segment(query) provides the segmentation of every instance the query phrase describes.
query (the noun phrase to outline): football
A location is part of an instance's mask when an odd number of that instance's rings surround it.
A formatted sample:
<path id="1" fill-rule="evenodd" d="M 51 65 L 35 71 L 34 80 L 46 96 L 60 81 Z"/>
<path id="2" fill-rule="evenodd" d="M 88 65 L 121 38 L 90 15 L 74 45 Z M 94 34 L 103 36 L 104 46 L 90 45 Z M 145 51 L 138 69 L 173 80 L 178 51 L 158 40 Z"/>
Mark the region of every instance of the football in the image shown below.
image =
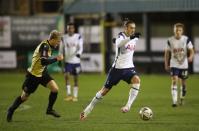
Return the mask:
<path id="1" fill-rule="evenodd" d="M 153 114 L 152 110 L 148 107 L 142 107 L 139 112 L 139 114 L 141 118 L 141 119 L 146 121 L 152 119 L 153 115 Z"/>

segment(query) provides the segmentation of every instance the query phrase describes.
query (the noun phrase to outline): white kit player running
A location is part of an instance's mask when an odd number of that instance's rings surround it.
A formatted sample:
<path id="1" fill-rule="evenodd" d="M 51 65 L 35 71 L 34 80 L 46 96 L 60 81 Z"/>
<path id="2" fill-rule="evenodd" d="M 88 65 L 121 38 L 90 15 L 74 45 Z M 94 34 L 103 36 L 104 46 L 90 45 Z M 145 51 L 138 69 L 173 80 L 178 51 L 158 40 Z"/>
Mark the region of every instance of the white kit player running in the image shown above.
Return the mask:
<path id="1" fill-rule="evenodd" d="M 80 116 L 80 120 L 84 120 L 93 109 L 97 102 L 98 102 L 111 90 L 112 86 L 117 85 L 121 79 L 122 80 L 123 80 L 129 84 L 130 84 L 129 98 L 125 106 L 120 109 L 124 113 L 128 112 L 130 109 L 132 104 L 136 98 L 138 94 L 140 85 L 140 79 L 135 70 L 133 62 L 133 56 L 136 44 L 137 41 L 140 35 L 140 33 L 135 33 L 135 28 L 136 26 L 134 22 L 129 20 L 125 22 L 124 27 L 124 32 L 120 32 L 118 35 L 118 39 L 117 37 L 115 41 L 116 47 L 116 51 L 115 60 L 113 64 L 111 69 L 109 71 L 106 82 L 100 91 L 98 91 L 88 106 L 81 112 Z"/>
<path id="2" fill-rule="evenodd" d="M 178 90 L 177 86 L 178 84 L 178 80 L 180 80 L 180 86 L 181 90 L 180 95 L 180 100 L 179 104 L 182 105 L 184 104 L 184 98 L 186 94 L 186 80 L 188 77 L 188 62 L 192 62 L 194 54 L 193 46 L 191 41 L 190 40 L 187 36 L 183 35 L 184 27 L 185 26 L 181 23 L 176 23 L 174 26 L 174 36 L 170 37 L 168 40 L 167 45 L 165 51 L 165 69 L 168 71 L 170 71 L 172 82 L 171 87 L 171 91 L 173 103 L 172 106 L 175 107 L 177 106 L 178 96 Z M 186 55 L 189 53 L 189 56 Z"/>
<path id="3" fill-rule="evenodd" d="M 78 80 L 78 76 L 81 70 L 80 59 L 80 57 L 83 51 L 83 40 L 80 34 L 79 33 L 75 33 L 75 27 L 74 23 L 71 23 L 67 24 L 67 34 L 63 35 L 62 42 L 60 45 L 59 52 L 59 54 L 63 54 L 64 58 L 64 71 L 66 86 L 66 91 L 67 95 L 65 99 L 63 100 L 70 101 L 74 101 L 74 102 L 78 101 L 78 87 L 79 89 Z M 74 81 L 73 96 L 72 96 L 70 80 L 70 75 L 73 75 Z"/>

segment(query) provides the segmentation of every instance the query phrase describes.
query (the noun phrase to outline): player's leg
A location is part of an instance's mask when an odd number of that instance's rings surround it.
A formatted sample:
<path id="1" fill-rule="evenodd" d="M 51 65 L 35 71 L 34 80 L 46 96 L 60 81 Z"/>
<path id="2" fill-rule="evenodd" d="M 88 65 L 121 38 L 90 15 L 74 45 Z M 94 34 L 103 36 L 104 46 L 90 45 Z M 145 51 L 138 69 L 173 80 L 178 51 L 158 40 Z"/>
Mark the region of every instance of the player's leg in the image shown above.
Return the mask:
<path id="1" fill-rule="evenodd" d="M 93 109 L 94 107 L 102 98 L 104 96 L 111 90 L 112 86 L 117 84 L 120 80 L 121 72 L 114 68 L 111 68 L 109 71 L 107 78 L 107 79 L 104 86 L 101 90 L 97 92 L 95 96 L 94 96 L 92 100 L 89 104 L 80 115 L 80 120 L 84 120 L 87 116 Z"/>
<path id="2" fill-rule="evenodd" d="M 177 85 L 178 81 L 178 77 L 179 76 L 175 75 L 171 77 L 172 82 L 171 87 L 171 91 L 172 99 L 173 103 L 172 106 L 175 107 L 177 106 L 178 94 L 178 90 Z"/>
<path id="3" fill-rule="evenodd" d="M 79 88 L 78 83 L 78 75 L 73 75 L 74 82 L 73 95 L 73 99 L 71 99 L 75 102 L 78 101 L 78 92 Z"/>
<path id="4" fill-rule="evenodd" d="M 180 77 L 179 75 L 180 81 L 180 86 L 181 84 L 180 89 L 181 89 L 180 92 L 180 103 L 178 104 L 183 105 L 184 105 L 184 99 L 187 91 L 186 88 L 186 80 L 188 77 L 188 70 L 186 69 L 182 69 L 180 73 Z"/>
<path id="5" fill-rule="evenodd" d="M 58 92 L 58 86 L 54 80 L 50 80 L 47 84 L 47 86 L 51 91 L 49 95 L 49 101 L 46 113 L 47 114 L 51 115 L 55 117 L 60 117 L 60 116 L 53 108 L 55 102 L 57 98 Z"/>
<path id="6" fill-rule="evenodd" d="M 65 72 L 64 74 L 66 86 L 66 98 L 63 100 L 70 101 L 72 100 L 71 91 L 70 78 L 70 72 Z"/>
<path id="7" fill-rule="evenodd" d="M 124 107 L 121 108 L 121 111 L 124 113 L 128 112 L 130 110 L 131 106 L 135 100 L 138 94 L 140 86 L 140 79 L 138 75 L 134 75 L 131 79 L 131 84 L 132 86 L 129 92 L 129 97 L 127 103 Z"/>
<path id="8" fill-rule="evenodd" d="M 88 113 L 89 115 L 95 106 L 103 97 L 104 96 L 108 93 L 110 89 L 108 88 L 103 87 L 101 90 L 96 93 L 95 97 L 93 97 L 92 101 L 90 103 L 84 110 L 80 115 L 80 120 L 84 120 L 88 115 Z"/>
<path id="9" fill-rule="evenodd" d="M 12 118 L 15 110 L 24 102 L 28 99 L 29 95 L 30 94 L 28 94 L 23 91 L 21 95 L 22 96 L 19 96 L 15 99 L 13 103 L 9 108 L 7 114 L 7 121 L 10 122 L 12 121 Z"/>
<path id="10" fill-rule="evenodd" d="M 72 73 L 73 75 L 74 84 L 73 93 L 73 100 L 74 102 L 78 101 L 78 96 L 79 84 L 78 80 L 81 69 L 81 67 L 79 63 L 74 65 L 74 69 Z"/>
<path id="11" fill-rule="evenodd" d="M 183 105 L 184 105 L 184 99 L 187 91 L 186 88 L 186 79 L 180 79 L 181 90 L 180 91 L 180 103 L 178 104 Z"/>
<path id="12" fill-rule="evenodd" d="M 39 84 L 39 82 L 38 78 L 34 76 L 29 73 L 27 73 L 26 78 L 23 84 L 22 88 L 23 92 L 22 92 L 21 96 L 18 96 L 13 103 L 9 108 L 7 114 L 7 120 L 8 122 L 12 121 L 12 117 L 14 112 L 23 102 L 27 100 L 30 94 L 34 92 L 37 88 Z"/>
<path id="13" fill-rule="evenodd" d="M 71 101 L 72 99 L 72 97 L 71 92 L 72 94 L 71 90 L 70 79 L 71 76 L 70 75 L 72 72 L 73 67 L 72 64 L 68 63 L 65 63 L 64 73 L 65 71 L 64 76 L 66 88 L 66 98 L 63 100 L 67 101 Z"/>
<path id="14" fill-rule="evenodd" d="M 172 102 L 172 107 L 176 107 L 177 106 L 178 94 L 178 87 L 177 89 L 178 81 L 178 77 L 180 73 L 180 70 L 177 68 L 171 68 L 171 73 L 170 71 L 171 77 L 171 88 Z"/>

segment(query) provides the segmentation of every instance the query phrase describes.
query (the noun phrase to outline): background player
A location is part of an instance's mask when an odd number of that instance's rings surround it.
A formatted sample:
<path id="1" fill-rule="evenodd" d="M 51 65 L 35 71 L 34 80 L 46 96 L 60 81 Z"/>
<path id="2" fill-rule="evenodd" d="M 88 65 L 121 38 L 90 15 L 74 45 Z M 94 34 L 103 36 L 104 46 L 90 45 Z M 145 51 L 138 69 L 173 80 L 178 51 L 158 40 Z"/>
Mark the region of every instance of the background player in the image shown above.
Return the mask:
<path id="1" fill-rule="evenodd" d="M 124 113 L 128 112 L 130 109 L 132 104 L 136 98 L 139 91 L 140 83 L 140 79 L 135 70 L 133 62 L 133 56 L 136 44 L 137 41 L 140 35 L 139 33 L 135 33 L 136 24 L 132 21 L 127 21 L 124 26 L 124 32 L 120 32 L 117 37 L 115 42 L 116 44 L 116 53 L 114 62 L 111 69 L 109 71 L 106 82 L 100 91 L 98 91 L 90 103 L 83 111 L 80 115 L 80 120 L 84 120 L 87 116 L 92 110 L 98 101 L 100 101 L 102 98 L 104 96 L 111 90 L 112 86 L 117 85 L 121 79 L 122 80 L 123 80 L 129 84 L 131 84 L 130 86 L 129 97 L 127 102 L 125 106 L 120 109 Z"/>
<path id="2" fill-rule="evenodd" d="M 19 106 L 21 104 L 25 101 L 27 100 L 31 93 L 33 93 L 37 88 L 39 84 L 44 85 L 42 86 L 48 87 L 51 91 L 49 97 L 49 101 L 46 113 L 55 117 L 60 117 L 60 116 L 54 109 L 53 111 L 53 106 L 57 98 L 58 91 L 58 87 L 57 85 L 51 76 L 48 74 L 47 69 L 47 65 L 63 59 L 63 56 L 61 55 L 55 57 L 51 57 L 52 52 L 52 48 L 56 48 L 60 42 L 61 40 L 61 35 L 58 31 L 54 30 L 50 33 L 48 40 L 45 40 L 40 43 L 35 50 L 32 59 L 32 63 L 30 67 L 28 68 L 26 78 L 23 84 L 22 89 L 23 90 L 21 96 L 18 96 L 15 100 L 13 104 L 9 107 L 7 114 L 7 121 L 10 122 L 12 121 L 12 117 L 14 112 Z"/>
<path id="3" fill-rule="evenodd" d="M 178 94 L 178 90 L 177 86 L 178 82 L 178 78 L 180 81 L 181 92 L 180 95 L 180 104 L 181 106 L 184 102 L 184 98 L 186 94 L 186 80 L 188 77 L 188 62 L 192 62 L 194 54 L 193 46 L 191 41 L 190 40 L 187 36 L 183 35 L 184 27 L 185 26 L 181 23 L 176 23 L 174 26 L 174 36 L 170 37 L 168 40 L 167 45 L 165 51 L 165 69 L 171 73 L 171 78 L 172 82 L 171 87 L 171 91 L 173 103 L 172 106 L 175 107 L 177 106 Z M 189 57 L 188 58 L 187 53 L 189 53 Z M 171 57 L 170 55 L 171 53 Z M 170 66 L 169 64 L 170 62 Z"/>
<path id="4" fill-rule="evenodd" d="M 60 45 L 59 53 L 64 55 L 64 62 L 63 60 L 64 66 L 64 73 L 66 85 L 66 93 L 67 95 L 65 99 L 63 100 L 70 101 L 78 101 L 78 86 L 79 88 L 78 80 L 78 76 L 81 70 L 80 61 L 80 57 L 83 51 L 83 40 L 80 34 L 79 33 L 75 33 L 75 27 L 74 23 L 71 23 L 67 24 L 67 34 L 64 35 L 62 39 L 62 43 Z M 71 75 L 73 75 L 74 82 L 73 95 L 72 97 L 71 93 L 70 76 Z"/>

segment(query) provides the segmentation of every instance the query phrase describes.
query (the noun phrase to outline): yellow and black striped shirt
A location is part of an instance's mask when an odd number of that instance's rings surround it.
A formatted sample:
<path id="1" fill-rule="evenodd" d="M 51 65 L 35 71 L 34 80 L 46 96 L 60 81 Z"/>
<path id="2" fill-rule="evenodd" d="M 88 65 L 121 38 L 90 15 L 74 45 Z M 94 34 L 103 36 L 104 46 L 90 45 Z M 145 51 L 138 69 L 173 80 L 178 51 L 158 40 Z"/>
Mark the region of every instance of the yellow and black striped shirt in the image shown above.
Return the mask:
<path id="1" fill-rule="evenodd" d="M 57 59 L 51 57 L 52 53 L 52 49 L 50 45 L 48 40 L 45 40 L 41 42 L 37 47 L 34 52 L 32 59 L 32 63 L 30 67 L 28 68 L 28 72 L 29 72 L 33 75 L 37 77 L 42 77 L 42 74 L 46 71 L 47 65 L 53 63 L 57 61 Z"/>

